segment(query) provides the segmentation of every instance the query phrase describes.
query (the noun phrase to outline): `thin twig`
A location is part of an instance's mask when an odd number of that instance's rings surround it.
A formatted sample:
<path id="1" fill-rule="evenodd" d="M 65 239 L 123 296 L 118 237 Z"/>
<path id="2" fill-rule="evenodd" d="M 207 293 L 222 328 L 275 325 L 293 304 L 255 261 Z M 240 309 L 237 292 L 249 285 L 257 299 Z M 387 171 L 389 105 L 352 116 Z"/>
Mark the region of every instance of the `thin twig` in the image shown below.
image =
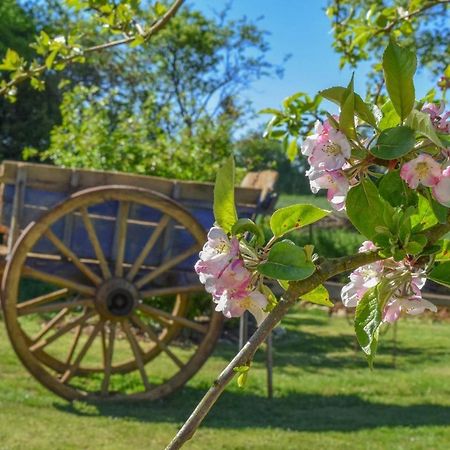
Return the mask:
<path id="1" fill-rule="evenodd" d="M 428 10 L 437 6 L 446 5 L 450 3 L 450 0 L 437 0 L 437 1 L 427 4 L 420 8 L 414 11 L 396 19 L 382 28 L 377 31 L 376 34 L 384 33 L 388 33 L 398 24 L 402 21 L 410 20 L 409 19 L 421 14 Z"/>

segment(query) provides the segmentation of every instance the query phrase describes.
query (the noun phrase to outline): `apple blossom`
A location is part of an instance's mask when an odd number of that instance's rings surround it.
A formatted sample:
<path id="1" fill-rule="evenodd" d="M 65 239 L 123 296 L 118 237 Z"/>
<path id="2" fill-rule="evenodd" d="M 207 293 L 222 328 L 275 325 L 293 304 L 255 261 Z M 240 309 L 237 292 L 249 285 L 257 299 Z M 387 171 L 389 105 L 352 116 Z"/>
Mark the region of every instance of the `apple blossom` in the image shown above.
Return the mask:
<path id="1" fill-rule="evenodd" d="M 391 258 L 384 261 L 380 261 L 359 267 L 350 274 L 350 282 L 343 287 L 341 293 L 341 297 L 343 304 L 347 307 L 356 307 L 359 302 L 367 291 L 375 286 L 384 279 L 389 279 L 392 291 L 387 301 L 382 314 L 382 321 L 391 323 L 394 322 L 399 318 L 402 311 L 412 315 L 423 313 L 426 308 L 436 312 L 436 307 L 430 302 L 422 298 L 421 290 L 426 282 L 426 277 L 423 270 L 414 269 L 407 260 L 403 261 L 397 262 Z M 378 248 L 370 241 L 365 241 L 360 248 L 358 252 L 373 251 Z"/>
<path id="2" fill-rule="evenodd" d="M 450 207 L 450 166 L 443 170 L 442 175 L 440 179 L 436 185 L 432 189 L 433 195 L 437 201 L 445 206 Z"/>
<path id="3" fill-rule="evenodd" d="M 439 106 L 433 103 L 426 103 L 422 108 L 422 112 L 429 114 L 431 120 L 434 126 L 438 132 L 446 134 L 450 134 L 450 111 L 444 112 L 445 104 L 441 102 Z"/>
<path id="4" fill-rule="evenodd" d="M 201 283 L 205 285 L 205 290 L 213 296 L 213 301 L 217 304 L 216 311 L 220 311 L 227 317 L 234 317 L 241 316 L 245 310 L 249 310 L 255 317 L 259 325 L 264 318 L 266 314 L 263 310 L 267 305 L 267 298 L 253 286 L 253 274 L 245 266 L 239 250 L 239 242 L 236 237 L 229 238 L 222 228 L 216 226 L 211 228 L 208 234 L 208 240 L 199 254 L 199 260 L 194 266 Z"/>
<path id="5" fill-rule="evenodd" d="M 430 187 L 435 186 L 439 181 L 441 177 L 441 165 L 433 159 L 429 154 L 422 154 L 414 159 L 404 164 L 401 169 L 400 174 L 401 178 L 406 181 L 410 188 L 416 189 L 420 183 L 425 186 Z"/>
<path id="6" fill-rule="evenodd" d="M 343 133 L 335 129 L 327 119 L 322 125 L 318 120 L 315 125 L 315 133 L 306 138 L 302 146 L 302 154 L 308 156 L 308 162 L 313 168 L 321 170 L 336 170 L 342 168 L 351 154 L 351 148 L 347 139 Z"/>
<path id="7" fill-rule="evenodd" d="M 377 285 L 381 278 L 383 270 L 383 266 L 382 262 L 376 262 L 371 264 L 365 265 L 353 271 L 349 276 L 350 282 L 343 287 L 341 293 L 342 302 L 347 307 L 355 307 L 367 291 L 369 289 Z M 364 252 L 377 250 L 377 247 L 370 241 L 365 241 L 359 249 L 359 253 Z"/>
<path id="8" fill-rule="evenodd" d="M 217 277 L 232 260 L 238 256 L 239 252 L 239 242 L 234 236 L 230 240 L 221 227 L 212 227 L 208 233 L 207 239 L 208 239 L 199 255 L 200 260 L 195 264 L 195 269 L 200 278 L 201 283 L 205 283 L 207 277 L 212 276 Z"/>
<path id="9" fill-rule="evenodd" d="M 344 209 L 346 196 L 349 189 L 349 183 L 347 178 L 342 171 L 315 171 L 311 168 L 306 174 L 310 179 L 310 185 L 312 193 L 316 193 L 321 189 L 328 189 L 327 198 L 333 208 L 339 211 Z"/>
<path id="10" fill-rule="evenodd" d="M 266 296 L 259 291 L 255 289 L 250 291 L 242 291 L 238 293 L 229 290 L 225 290 L 217 301 L 216 311 L 222 312 L 227 318 L 235 317 L 239 317 L 247 310 L 255 317 L 258 327 L 268 314 L 268 313 L 264 311 L 268 303 Z"/>
<path id="11" fill-rule="evenodd" d="M 399 288 L 388 301 L 383 312 L 383 321 L 390 323 L 395 322 L 399 318 L 402 311 L 404 311 L 408 314 L 413 315 L 417 315 L 423 313 L 427 309 L 437 313 L 437 307 L 432 303 L 422 298 L 421 290 L 425 284 L 426 278 L 423 271 L 419 271 L 411 273 L 411 279 Z"/>

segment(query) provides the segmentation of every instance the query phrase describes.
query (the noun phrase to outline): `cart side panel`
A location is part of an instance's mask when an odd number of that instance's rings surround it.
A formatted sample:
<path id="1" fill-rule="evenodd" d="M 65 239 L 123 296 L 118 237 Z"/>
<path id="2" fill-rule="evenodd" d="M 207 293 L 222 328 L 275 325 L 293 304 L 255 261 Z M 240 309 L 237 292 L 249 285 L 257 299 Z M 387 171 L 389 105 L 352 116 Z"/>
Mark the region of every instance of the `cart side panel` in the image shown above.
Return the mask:
<path id="1" fill-rule="evenodd" d="M 4 162 L 1 179 L 4 184 L 1 223 L 8 227 L 11 222 L 16 188 L 14 183 L 22 167 L 27 173 L 27 180 L 24 192 L 24 199 L 20 216 L 20 229 L 24 229 L 29 223 L 37 220 L 47 211 L 66 199 L 74 191 L 97 185 L 124 184 L 152 189 L 170 196 L 184 207 L 189 210 L 206 231 L 213 225 L 214 219 L 212 207 L 213 197 L 213 185 L 209 183 L 197 183 L 117 173 L 81 170 L 77 171 L 49 166 L 11 162 Z M 163 215 L 158 210 L 134 204 L 129 212 L 128 229 L 128 237 L 125 250 L 125 263 L 133 264 Z M 90 242 L 80 214 L 77 212 L 71 216 L 67 216 L 52 226 L 53 233 L 82 258 L 88 260 L 97 259 Z M 90 207 L 88 211 L 107 259 L 113 260 L 114 237 L 117 225 L 118 202 L 112 201 Z M 144 261 L 144 265 L 153 267 L 168 259 L 181 253 L 191 247 L 194 241 L 182 226 L 168 227 L 168 228 Z M 261 190 L 247 187 L 238 187 L 235 192 L 239 217 L 253 217 L 261 203 Z M 174 268 L 179 282 L 187 276 L 184 272 L 191 273 L 198 255 L 194 254 Z M 48 239 L 42 238 L 32 251 L 59 257 L 59 253 Z M 59 261 L 58 270 L 74 270 L 70 263 Z M 76 177 L 77 187 L 72 183 Z M 69 220 L 70 227 L 66 226 Z"/>

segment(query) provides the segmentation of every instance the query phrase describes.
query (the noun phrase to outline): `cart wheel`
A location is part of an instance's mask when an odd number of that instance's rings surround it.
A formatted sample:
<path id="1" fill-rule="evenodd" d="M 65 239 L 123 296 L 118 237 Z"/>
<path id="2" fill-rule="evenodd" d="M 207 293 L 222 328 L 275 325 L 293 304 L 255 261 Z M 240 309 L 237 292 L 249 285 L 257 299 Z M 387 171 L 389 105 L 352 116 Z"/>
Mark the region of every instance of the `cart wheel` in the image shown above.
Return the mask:
<path id="1" fill-rule="evenodd" d="M 2 293 L 5 322 L 12 345 L 24 365 L 46 387 L 66 399 L 157 399 L 169 394 L 183 385 L 197 372 L 213 350 L 221 329 L 222 316 L 212 311 L 211 303 L 194 294 L 200 287 L 192 276 L 193 260 L 206 239 L 205 230 L 188 211 L 167 197 L 149 190 L 125 186 L 106 186 L 80 191 L 29 225 L 18 239 L 5 269 L 2 285 Z"/>

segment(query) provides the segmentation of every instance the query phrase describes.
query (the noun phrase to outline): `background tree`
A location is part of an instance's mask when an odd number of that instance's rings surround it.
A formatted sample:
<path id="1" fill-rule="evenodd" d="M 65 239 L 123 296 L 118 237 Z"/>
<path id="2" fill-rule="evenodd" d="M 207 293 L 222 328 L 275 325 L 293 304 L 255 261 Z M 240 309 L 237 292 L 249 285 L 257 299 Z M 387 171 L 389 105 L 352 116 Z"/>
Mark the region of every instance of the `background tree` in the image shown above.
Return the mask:
<path id="1" fill-rule="evenodd" d="M 340 67 L 348 65 L 356 68 L 363 61 L 372 62 L 371 69 L 367 75 L 367 91 L 365 97 L 386 113 L 392 106 L 388 101 L 381 62 L 383 53 L 390 39 L 401 39 L 403 45 L 416 53 L 420 70 L 429 71 L 434 79 L 444 98 L 450 83 L 450 65 L 448 65 L 448 55 L 450 50 L 448 13 L 450 0 L 379 0 L 375 1 L 337 0 L 329 0 L 326 12 L 330 19 L 334 38 L 333 46 L 336 51 L 341 54 Z M 297 93 L 285 99 L 280 109 L 268 108 L 264 112 L 273 115 L 266 127 L 266 136 L 281 141 L 288 155 L 291 159 L 298 155 L 298 138 L 309 134 L 312 130 L 316 119 L 324 116 L 325 112 L 321 107 L 321 95 L 311 98 L 304 93 Z M 437 90 L 430 90 L 426 98 L 420 101 L 430 101 L 439 96 Z"/>
<path id="2" fill-rule="evenodd" d="M 0 96 L 0 158 L 18 159 L 24 146 L 32 145 L 39 149 L 45 148 L 48 144 L 49 132 L 60 116 L 58 107 L 61 96 L 57 88 L 57 79 L 53 76 L 48 76 L 44 90 L 35 93 L 30 86 L 24 85 L 20 86 L 17 101 L 10 103 Z M 26 58 L 32 58 L 33 52 L 29 45 L 37 31 L 37 24 L 32 15 L 28 13 L 13 0 L 3 0 L 0 5 L 0 27 L 1 31 L 0 48 L 0 55 L 5 55 L 8 48 L 15 50 Z M 0 72 L 0 83 L 6 80 L 5 72 Z"/>
<path id="3" fill-rule="evenodd" d="M 381 91 L 383 79 L 381 73 L 381 55 L 391 36 L 401 40 L 404 44 L 416 52 L 421 70 L 429 70 L 437 80 L 441 76 L 440 87 L 446 87 L 450 76 L 450 68 L 448 68 L 448 55 L 450 48 L 450 43 L 448 37 L 450 30 L 448 16 L 450 1 L 446 0 L 379 0 L 375 1 L 363 0 L 332 0 L 328 2 L 327 14 L 330 19 L 334 38 L 333 47 L 341 55 L 340 66 L 349 65 L 356 68 L 361 61 L 372 61 L 372 71 L 369 75 L 369 90 L 372 95 L 378 95 Z"/>
<path id="4" fill-rule="evenodd" d="M 64 99 L 61 105 L 61 121 L 51 132 L 50 144 L 46 150 L 32 142 L 27 147 L 24 156 L 72 167 L 90 167 L 98 169 L 114 169 L 181 178 L 213 180 L 219 162 L 232 151 L 234 134 L 249 116 L 251 109 L 243 94 L 255 79 L 281 73 L 280 69 L 265 60 L 268 49 L 265 32 L 247 19 L 228 20 L 229 5 L 213 17 L 208 17 L 186 4 L 149 43 L 137 39 L 130 47 L 116 46 L 91 57 L 89 52 L 83 56 L 82 64 L 64 64 L 73 54 L 104 40 L 105 25 L 115 33 L 115 27 L 123 35 L 154 21 L 156 6 L 167 8 L 159 3 L 148 9 L 141 8 L 140 2 L 118 2 L 119 6 L 131 5 L 132 21 L 120 23 L 116 16 L 104 15 L 95 2 L 90 2 L 86 15 L 84 2 L 71 0 L 66 3 L 75 7 L 74 16 L 67 7 L 58 6 L 51 0 L 45 0 L 54 14 L 49 15 L 42 12 L 42 0 L 28 0 L 27 5 L 28 14 L 36 19 L 40 33 L 34 48 L 46 59 L 55 57 L 44 73 L 59 73 L 58 61 L 63 60 L 65 79 L 62 89 Z"/>

